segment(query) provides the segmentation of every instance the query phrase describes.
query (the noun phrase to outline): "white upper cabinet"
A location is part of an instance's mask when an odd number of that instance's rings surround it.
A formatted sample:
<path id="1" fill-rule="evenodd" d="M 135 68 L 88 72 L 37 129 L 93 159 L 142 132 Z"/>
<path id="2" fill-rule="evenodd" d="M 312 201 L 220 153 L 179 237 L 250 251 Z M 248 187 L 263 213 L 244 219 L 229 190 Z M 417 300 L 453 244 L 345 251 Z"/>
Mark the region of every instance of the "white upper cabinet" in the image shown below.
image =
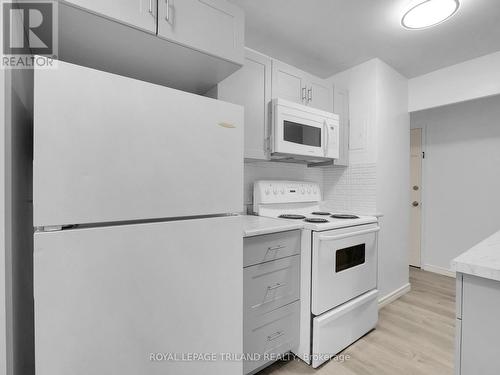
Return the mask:
<path id="1" fill-rule="evenodd" d="M 218 85 L 218 91 L 217 95 L 218 99 L 241 105 L 245 107 L 245 158 L 252 159 L 264 160 L 268 159 L 268 141 L 270 127 L 269 106 L 271 98 L 271 59 L 250 49 L 246 49 L 244 66 L 239 70 Z"/>
<path id="2" fill-rule="evenodd" d="M 169 40 L 184 44 L 201 51 L 216 55 L 226 59 L 243 63 L 244 53 L 244 14 L 242 10 L 226 0 L 158 0 L 158 35 Z"/>
<path id="3" fill-rule="evenodd" d="M 272 125 L 270 112 L 270 103 L 272 98 L 280 98 L 333 113 L 333 84 L 309 74 L 294 67 L 249 49 L 245 49 L 245 58 L 243 67 L 220 83 L 206 95 L 225 101 L 241 105 L 245 107 L 245 159 L 270 160 L 269 140 Z M 348 103 L 339 102 L 341 111 Z"/>
<path id="4" fill-rule="evenodd" d="M 281 98 L 301 104 L 307 104 L 307 91 L 306 74 L 302 71 L 294 67 L 273 59 L 272 66 L 272 98 Z"/>
<path id="5" fill-rule="evenodd" d="M 308 101 L 307 105 L 319 109 L 330 112 L 335 112 L 333 109 L 333 85 L 330 83 L 320 79 L 315 78 L 311 78 L 307 89 Z"/>
<path id="6" fill-rule="evenodd" d="M 240 68 L 244 60 L 244 14 L 242 10 L 226 0 L 66 0 L 60 2 L 58 31 L 59 45 L 58 58 L 63 61 L 174 88 L 199 94 L 206 92 Z"/>
<path id="7" fill-rule="evenodd" d="M 329 112 L 333 112 L 333 85 L 326 81 L 311 75 L 301 70 L 277 60 L 273 60 L 272 97 L 275 98 L 281 98 Z"/>
<path id="8" fill-rule="evenodd" d="M 125 23 L 130 26 L 132 26 L 156 34 L 156 6 L 157 0 L 65 0 L 65 2 L 90 11 L 110 18 L 117 21 Z"/>

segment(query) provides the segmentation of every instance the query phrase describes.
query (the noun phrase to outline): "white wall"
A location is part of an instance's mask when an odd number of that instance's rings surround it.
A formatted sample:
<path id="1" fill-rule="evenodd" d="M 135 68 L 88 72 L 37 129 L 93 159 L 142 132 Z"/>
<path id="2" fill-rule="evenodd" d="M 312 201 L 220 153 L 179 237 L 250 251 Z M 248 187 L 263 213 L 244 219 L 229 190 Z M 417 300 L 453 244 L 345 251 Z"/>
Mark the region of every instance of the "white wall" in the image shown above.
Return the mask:
<path id="1" fill-rule="evenodd" d="M 448 67 L 417 77 L 410 79 L 408 88 L 409 104 L 409 112 L 417 111 L 464 101 L 500 94 L 500 52 L 491 54 Z"/>
<path id="2" fill-rule="evenodd" d="M 410 200 L 410 118 L 407 111 L 408 105 L 407 91 L 408 87 L 408 80 L 379 59 L 377 65 L 377 130 L 378 134 L 377 159 L 377 210 L 385 215 L 381 220 L 381 231 L 379 237 L 379 287 L 382 296 L 386 296 L 398 289 L 408 287 L 409 271 L 408 264 L 409 246 Z"/>
<path id="3" fill-rule="evenodd" d="M 395 292 L 408 288 L 409 214 L 409 121 L 407 96 L 408 92 L 407 79 L 379 59 L 374 59 L 329 78 L 339 88 L 349 90 L 350 118 L 350 166 L 344 171 L 337 169 L 324 170 L 324 188 L 327 204 L 338 208 L 340 204 L 347 210 L 368 211 L 365 207 L 385 215 L 381 220 L 381 231 L 379 239 L 379 280 L 380 296 L 382 301 Z"/>
<path id="4" fill-rule="evenodd" d="M 422 193 L 423 227 L 422 260 L 423 267 L 449 270 L 451 260 L 488 236 L 500 229 L 500 96 L 496 96 L 415 113 L 411 114 L 411 127 L 416 128 L 424 128 L 426 155 L 423 166 L 423 188 Z"/>

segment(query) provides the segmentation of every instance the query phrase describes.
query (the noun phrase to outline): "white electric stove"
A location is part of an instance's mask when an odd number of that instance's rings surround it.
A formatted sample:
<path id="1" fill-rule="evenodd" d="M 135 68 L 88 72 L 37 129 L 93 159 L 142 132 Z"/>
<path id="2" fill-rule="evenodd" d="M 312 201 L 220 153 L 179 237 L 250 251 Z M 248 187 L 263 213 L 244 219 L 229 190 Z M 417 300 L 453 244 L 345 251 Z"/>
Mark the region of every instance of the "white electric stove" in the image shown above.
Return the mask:
<path id="1" fill-rule="evenodd" d="M 303 223 L 301 254 L 301 297 L 300 346 L 293 352 L 315 368 L 331 358 L 375 327 L 378 319 L 377 262 L 379 225 L 376 217 L 330 212 L 321 208 L 321 187 L 315 183 L 291 181 L 259 181 L 254 184 L 254 213 L 258 215 Z"/>

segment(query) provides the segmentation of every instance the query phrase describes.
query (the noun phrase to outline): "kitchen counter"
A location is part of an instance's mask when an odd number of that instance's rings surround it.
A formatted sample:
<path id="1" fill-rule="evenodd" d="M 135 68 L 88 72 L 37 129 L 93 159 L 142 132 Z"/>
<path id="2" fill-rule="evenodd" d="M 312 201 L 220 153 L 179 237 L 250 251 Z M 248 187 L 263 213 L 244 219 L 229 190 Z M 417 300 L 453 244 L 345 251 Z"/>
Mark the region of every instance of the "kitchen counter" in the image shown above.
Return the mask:
<path id="1" fill-rule="evenodd" d="M 451 266 L 454 271 L 493 280 L 500 281 L 500 230 L 494 234 L 470 249 L 453 260 Z"/>
<path id="2" fill-rule="evenodd" d="M 272 233 L 294 230 L 303 228 L 303 223 L 289 222 L 285 220 L 276 219 L 258 216 L 246 215 L 241 216 L 243 231 L 243 236 L 248 237 Z"/>

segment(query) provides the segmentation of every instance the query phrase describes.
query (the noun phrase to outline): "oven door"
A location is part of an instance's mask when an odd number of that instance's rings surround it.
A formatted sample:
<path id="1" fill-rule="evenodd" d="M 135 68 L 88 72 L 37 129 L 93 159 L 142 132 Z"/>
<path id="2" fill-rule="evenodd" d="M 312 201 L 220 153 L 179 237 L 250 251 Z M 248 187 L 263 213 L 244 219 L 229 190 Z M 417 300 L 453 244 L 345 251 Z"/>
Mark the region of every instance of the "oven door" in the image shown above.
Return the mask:
<path id="1" fill-rule="evenodd" d="M 281 105 L 276 105 L 274 109 L 273 128 L 273 144 L 272 153 L 277 154 L 298 155 L 323 158 L 326 157 L 325 151 L 328 140 L 325 135 L 326 127 L 326 123 L 323 117 L 295 108 L 286 107 Z"/>
<path id="2" fill-rule="evenodd" d="M 377 241 L 379 228 L 377 224 L 369 224 L 343 229 L 320 232 L 314 232 L 313 237 L 312 268 L 312 300 L 311 309 L 313 314 L 317 316 L 372 289 L 376 288 L 377 280 Z"/>

